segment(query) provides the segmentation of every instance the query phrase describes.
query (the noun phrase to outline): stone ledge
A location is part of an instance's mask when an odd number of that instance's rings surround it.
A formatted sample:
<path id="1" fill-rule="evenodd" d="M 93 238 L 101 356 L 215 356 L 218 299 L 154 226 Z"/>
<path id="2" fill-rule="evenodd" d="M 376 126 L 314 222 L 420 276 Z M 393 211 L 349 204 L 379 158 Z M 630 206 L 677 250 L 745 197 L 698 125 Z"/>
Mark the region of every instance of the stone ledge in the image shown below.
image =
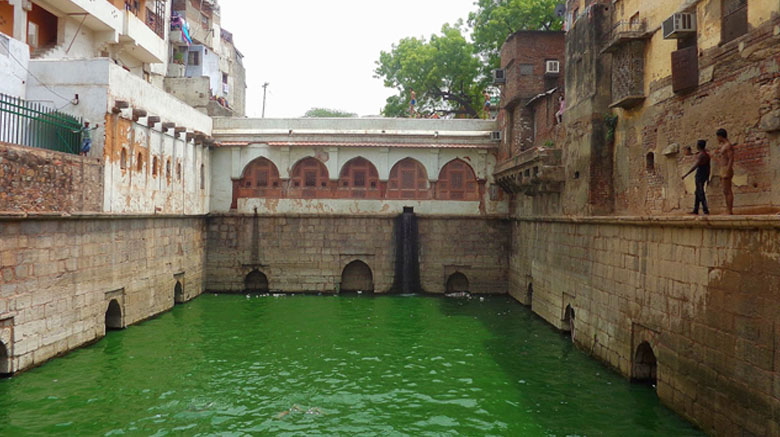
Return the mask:
<path id="1" fill-rule="evenodd" d="M 581 224 L 641 226 L 658 226 L 681 227 L 744 229 L 780 229 L 780 215 L 747 215 L 743 216 L 703 216 L 695 217 L 673 216 L 596 216 L 584 217 L 562 216 L 516 217 L 509 218 L 510 221 L 529 222 Z"/>
<path id="2" fill-rule="evenodd" d="M 322 219 L 393 219 L 399 216 L 401 213 L 377 213 L 355 214 L 316 214 L 292 213 L 276 214 L 258 213 L 256 217 L 263 218 L 299 218 Z M 419 214 L 415 213 L 416 217 L 420 219 L 466 220 L 508 220 L 508 216 L 495 214 L 487 215 L 462 215 L 444 214 L 440 215 L 436 214 Z M 221 212 L 219 213 L 209 213 L 205 218 L 251 218 L 256 216 L 252 213 L 228 212 Z"/>
<path id="3" fill-rule="evenodd" d="M 158 219 L 204 219 L 205 215 L 158 214 L 151 215 L 135 214 L 90 213 L 72 213 L 50 212 L 30 212 L 0 211 L 0 222 L 7 221 L 34 220 L 51 220 L 55 219 L 68 220 L 85 220 L 89 219 L 104 220 Z"/>

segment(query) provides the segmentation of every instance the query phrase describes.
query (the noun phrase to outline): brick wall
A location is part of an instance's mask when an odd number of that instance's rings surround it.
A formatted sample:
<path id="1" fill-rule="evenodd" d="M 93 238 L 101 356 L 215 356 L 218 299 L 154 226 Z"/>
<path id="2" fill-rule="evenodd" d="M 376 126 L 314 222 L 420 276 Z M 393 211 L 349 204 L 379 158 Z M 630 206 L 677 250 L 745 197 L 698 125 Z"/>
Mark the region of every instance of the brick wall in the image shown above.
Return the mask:
<path id="1" fill-rule="evenodd" d="M 778 435 L 780 403 L 780 347 L 780 325 L 776 322 L 780 307 L 778 292 L 780 288 L 780 240 L 776 239 L 779 225 L 773 218 L 740 221 L 723 219 L 706 222 L 658 218 L 646 221 L 626 219 L 557 219 L 514 222 L 512 229 L 512 254 L 510 258 L 510 293 L 550 323 L 566 330 L 565 309 L 570 305 L 574 310 L 575 344 L 627 376 L 635 376 L 637 346 L 648 341 L 657 358 L 658 394 L 662 401 L 713 435 Z M 534 291 L 529 299 L 529 285 Z"/>
<path id="2" fill-rule="evenodd" d="M 9 212 L 93 212 L 102 211 L 103 193 L 103 167 L 98 160 L 60 152 L 12 145 L 0 142 L 0 211 Z"/>
<path id="3" fill-rule="evenodd" d="M 244 290 L 244 279 L 252 270 L 257 269 L 267 276 L 270 289 L 288 292 L 337 292 L 344 267 L 356 260 L 364 262 L 372 271 L 375 291 L 386 292 L 393 286 L 395 259 L 394 244 L 394 217 L 361 217 L 271 216 L 225 215 L 208 217 L 207 289 L 211 291 L 239 292 Z M 467 276 L 472 293 L 506 293 L 506 237 L 508 230 L 505 221 L 482 218 L 435 218 L 419 217 L 420 264 L 422 288 L 427 292 L 442 293 L 449 275 L 460 272 Z"/>
<path id="4" fill-rule="evenodd" d="M 94 218 L 64 219 L 30 219 L 20 220 L 5 218 L 0 220 L 0 339 L 11 351 L 13 371 L 23 370 L 103 336 L 106 328 L 105 315 L 110 302 L 115 299 L 121 308 L 121 326 L 127 326 L 165 311 L 174 305 L 174 289 L 178 280 L 184 288 L 179 300 L 189 300 L 202 292 L 205 237 L 203 219 L 153 218 L 124 219 Z"/>

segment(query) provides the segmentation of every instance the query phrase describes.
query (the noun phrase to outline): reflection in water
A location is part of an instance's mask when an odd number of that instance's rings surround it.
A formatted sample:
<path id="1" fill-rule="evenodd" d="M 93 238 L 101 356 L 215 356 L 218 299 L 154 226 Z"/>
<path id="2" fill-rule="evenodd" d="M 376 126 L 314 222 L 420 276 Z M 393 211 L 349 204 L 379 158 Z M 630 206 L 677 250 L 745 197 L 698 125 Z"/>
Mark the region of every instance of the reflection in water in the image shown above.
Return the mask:
<path id="1" fill-rule="evenodd" d="M 471 300 L 397 296 L 283 297 L 248 295 L 205 295 L 160 317 L 122 331 L 112 332 L 97 344 L 0 383 L 0 435 L 50 434 L 91 435 L 213 434 L 290 435 L 540 435 L 701 435 L 660 403 L 650 388 L 632 385 L 578 351 L 567 340 L 521 306 L 504 297 Z"/>

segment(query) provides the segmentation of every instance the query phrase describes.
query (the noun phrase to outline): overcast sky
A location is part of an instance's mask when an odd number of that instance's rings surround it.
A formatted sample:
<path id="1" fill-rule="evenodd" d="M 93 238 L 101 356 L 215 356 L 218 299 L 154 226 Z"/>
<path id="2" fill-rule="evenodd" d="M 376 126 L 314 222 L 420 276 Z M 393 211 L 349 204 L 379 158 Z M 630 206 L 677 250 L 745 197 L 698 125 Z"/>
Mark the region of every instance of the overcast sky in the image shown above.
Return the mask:
<path id="1" fill-rule="evenodd" d="M 269 82 L 266 112 L 267 118 L 300 117 L 311 107 L 324 107 L 367 115 L 377 115 L 393 91 L 384 87 L 382 81 L 372 76 L 380 51 L 390 49 L 392 44 L 407 36 L 428 36 L 439 31 L 444 23 L 452 23 L 461 18 L 465 20 L 469 12 L 475 9 L 473 0 L 220 0 L 223 28 L 234 33 L 235 46 L 245 55 L 244 64 L 247 70 L 247 116 L 259 117 L 262 110 L 262 83 Z"/>

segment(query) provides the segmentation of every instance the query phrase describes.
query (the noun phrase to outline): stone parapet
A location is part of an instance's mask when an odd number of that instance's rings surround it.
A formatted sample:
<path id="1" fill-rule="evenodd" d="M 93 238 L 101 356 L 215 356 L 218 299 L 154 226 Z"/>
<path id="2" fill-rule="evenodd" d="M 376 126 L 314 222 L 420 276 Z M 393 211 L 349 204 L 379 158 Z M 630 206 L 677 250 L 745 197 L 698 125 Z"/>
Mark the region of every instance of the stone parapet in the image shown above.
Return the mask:
<path id="1" fill-rule="evenodd" d="M 776 322 L 780 307 L 780 236 L 780 217 L 741 217 L 694 219 L 683 217 L 541 217 L 513 219 L 511 251 L 509 266 L 509 293 L 562 331 L 572 329 L 575 344 L 629 378 L 640 378 L 647 362 L 638 347 L 647 342 L 656 358 L 658 395 L 662 401 L 712 435 L 778 435 L 779 387 L 777 383 L 780 332 Z"/>

